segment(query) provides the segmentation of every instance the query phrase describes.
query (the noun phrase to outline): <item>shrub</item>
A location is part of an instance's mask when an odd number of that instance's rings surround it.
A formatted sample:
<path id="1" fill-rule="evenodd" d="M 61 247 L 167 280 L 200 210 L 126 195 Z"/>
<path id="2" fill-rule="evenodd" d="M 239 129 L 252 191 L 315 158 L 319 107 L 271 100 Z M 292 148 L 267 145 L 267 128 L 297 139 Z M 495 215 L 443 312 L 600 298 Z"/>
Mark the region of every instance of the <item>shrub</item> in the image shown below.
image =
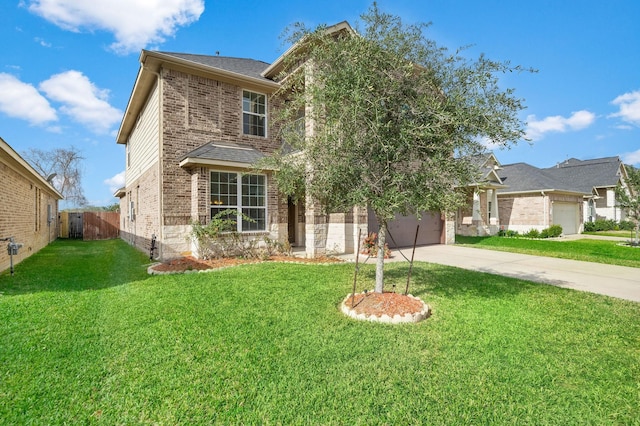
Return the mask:
<path id="1" fill-rule="evenodd" d="M 368 234 L 368 236 L 364 238 L 361 249 L 361 253 L 369 255 L 371 257 L 376 257 L 378 248 L 377 236 L 378 235 L 374 232 Z M 384 256 L 386 258 L 390 258 L 391 254 L 391 250 L 389 249 L 388 244 L 385 243 Z"/>
<path id="2" fill-rule="evenodd" d="M 593 222 L 586 222 L 584 225 L 584 231 L 587 232 L 610 231 L 613 230 L 628 230 L 630 231 L 635 229 L 634 223 L 630 221 L 623 221 L 617 222 L 611 219 L 599 219 Z"/>
<path id="3" fill-rule="evenodd" d="M 635 223 L 632 221 L 627 221 L 620 221 L 619 224 L 619 229 L 622 230 L 630 231 L 635 230 Z"/>
<path id="4" fill-rule="evenodd" d="M 281 243 L 272 239 L 265 235 L 260 238 L 250 234 L 244 234 L 236 231 L 236 210 L 230 209 L 215 214 L 207 225 L 203 225 L 198 222 L 192 222 L 192 230 L 190 235 L 197 243 L 199 256 L 204 259 L 231 257 L 237 257 L 261 259 L 266 259 L 275 254 L 290 254 L 291 249 L 289 243 Z M 242 219 L 250 222 L 254 220 L 243 214 Z"/>
<path id="5" fill-rule="evenodd" d="M 558 225 L 554 225 L 545 230 L 546 231 L 547 231 L 548 238 L 552 238 L 559 237 L 562 233 L 563 229 L 562 226 Z"/>
<path id="6" fill-rule="evenodd" d="M 540 238 L 540 233 L 537 229 L 533 228 L 526 233 L 522 235 L 528 238 Z"/>

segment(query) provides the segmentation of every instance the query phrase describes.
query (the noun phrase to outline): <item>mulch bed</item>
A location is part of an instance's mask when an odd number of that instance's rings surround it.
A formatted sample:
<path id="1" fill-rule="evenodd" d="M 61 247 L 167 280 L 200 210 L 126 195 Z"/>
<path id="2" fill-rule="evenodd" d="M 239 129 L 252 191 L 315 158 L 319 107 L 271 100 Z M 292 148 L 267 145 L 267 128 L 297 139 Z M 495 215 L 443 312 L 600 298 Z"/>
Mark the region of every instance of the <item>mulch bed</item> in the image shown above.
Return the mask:
<path id="1" fill-rule="evenodd" d="M 159 272 L 183 272 L 187 271 L 215 269 L 246 264 L 262 262 L 257 259 L 231 258 L 209 259 L 198 259 L 192 256 L 185 256 L 161 263 L 152 267 L 153 270 Z M 304 263 L 336 263 L 343 261 L 336 258 L 325 256 L 313 258 L 303 258 L 291 256 L 271 256 L 268 261 Z"/>
<path id="2" fill-rule="evenodd" d="M 348 298 L 345 303 L 347 307 L 353 310 L 358 314 L 364 313 L 367 317 L 373 315 L 380 316 L 384 314 L 392 317 L 396 314 L 402 316 L 408 313 L 414 314 L 421 311 L 423 307 L 423 303 L 419 300 L 405 295 L 391 292 L 377 293 L 373 292 L 369 292 L 365 294 L 355 294 L 354 301 L 352 308 L 352 299 Z"/>

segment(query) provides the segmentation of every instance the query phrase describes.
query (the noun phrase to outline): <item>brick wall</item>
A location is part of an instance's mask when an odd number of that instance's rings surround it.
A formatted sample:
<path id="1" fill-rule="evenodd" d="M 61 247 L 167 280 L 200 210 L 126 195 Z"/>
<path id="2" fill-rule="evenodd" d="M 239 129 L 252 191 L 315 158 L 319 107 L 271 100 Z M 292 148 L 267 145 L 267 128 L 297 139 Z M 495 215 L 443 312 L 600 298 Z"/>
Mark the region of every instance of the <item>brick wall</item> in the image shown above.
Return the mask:
<path id="1" fill-rule="evenodd" d="M 0 153 L 0 204 L 0 238 L 15 237 L 15 242 L 24 245 L 13 258 L 14 265 L 40 250 L 57 237 L 58 199 L 38 178 L 30 176 L 30 172 L 12 164 Z M 3 241 L 0 244 L 0 272 L 10 268 L 10 257 L 7 251 L 7 242 Z M 49 211 L 54 221 L 48 222 L 48 216 Z"/>
<path id="2" fill-rule="evenodd" d="M 162 225 L 167 233 L 174 235 L 172 245 L 178 244 L 176 235 L 182 232 L 188 234 L 190 221 L 209 217 L 210 198 L 209 193 L 209 167 L 182 168 L 179 164 L 182 158 L 191 151 L 201 146 L 214 141 L 230 142 L 249 145 L 267 154 L 279 148 L 280 144 L 271 135 L 276 133 L 274 129 L 269 129 L 267 137 L 255 137 L 242 135 L 242 93 L 243 87 L 166 68 L 162 73 L 163 82 L 162 103 L 163 118 L 161 131 L 163 140 L 162 157 L 162 180 L 163 192 Z M 267 208 L 268 214 L 268 230 L 273 238 L 284 239 L 282 232 L 287 216 L 287 205 L 278 194 L 271 176 L 267 174 L 268 190 Z M 267 124 L 272 117 L 274 105 L 268 101 Z M 188 251 L 188 244 L 182 247 Z M 165 243 L 170 244 L 166 237 Z"/>
<path id="3" fill-rule="evenodd" d="M 578 207 L 579 217 L 582 218 L 582 196 L 576 195 L 551 193 L 547 195 L 538 194 L 503 195 L 499 197 L 499 210 L 500 224 L 507 230 L 514 230 L 520 232 L 526 232 L 534 228 L 540 230 L 547 228 L 553 224 L 552 207 L 552 203 L 556 202 L 565 203 L 575 203 Z"/>
<path id="4" fill-rule="evenodd" d="M 511 195 L 499 196 L 498 201 L 500 222 L 504 229 L 509 229 L 519 231 L 527 231 L 532 228 L 541 229 L 549 226 L 549 205 L 547 197 L 538 193 L 534 195 Z"/>
<path id="5" fill-rule="evenodd" d="M 126 195 L 120 199 L 120 207 L 121 211 L 120 216 L 121 238 L 143 251 L 147 252 L 150 246 L 152 235 L 160 236 L 160 225 L 159 209 L 160 199 L 158 185 L 158 165 L 157 163 L 145 171 L 138 179 L 131 182 L 127 182 Z M 133 202 L 134 208 L 134 213 L 131 217 L 130 203 Z M 160 250 L 155 254 L 160 256 Z"/>

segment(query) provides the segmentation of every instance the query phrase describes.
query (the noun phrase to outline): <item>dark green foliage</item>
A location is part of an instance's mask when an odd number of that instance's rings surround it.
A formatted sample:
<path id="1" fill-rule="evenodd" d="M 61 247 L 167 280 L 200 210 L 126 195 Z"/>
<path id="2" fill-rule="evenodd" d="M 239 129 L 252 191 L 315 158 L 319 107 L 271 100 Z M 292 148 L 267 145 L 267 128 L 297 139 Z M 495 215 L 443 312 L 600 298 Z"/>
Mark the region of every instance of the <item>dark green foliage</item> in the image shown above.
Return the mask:
<path id="1" fill-rule="evenodd" d="M 640 240 L 639 233 L 640 235 L 640 170 L 631 166 L 625 166 L 627 173 L 626 188 L 621 185 L 618 185 L 615 192 L 617 201 L 620 207 L 626 214 L 629 220 L 633 222 L 635 226 L 635 243 L 638 244 Z"/>
<path id="2" fill-rule="evenodd" d="M 561 225 L 553 225 L 548 228 L 542 231 L 542 233 L 546 233 L 546 237 L 541 235 L 541 238 L 555 238 L 561 236 L 562 234 L 563 229 Z"/>
<path id="3" fill-rule="evenodd" d="M 630 231 L 635 229 L 635 223 L 632 221 L 622 221 L 618 222 L 614 220 L 610 219 L 599 219 L 593 222 L 584 222 L 584 231 L 587 232 L 614 231 L 612 230 L 626 230 Z"/>
<path id="4" fill-rule="evenodd" d="M 382 13 L 375 4 L 362 17 L 362 29 L 337 33 L 324 26 L 309 31 L 302 25 L 295 26 L 289 37 L 290 43 L 303 43 L 291 51 L 283 65 L 281 89 L 273 96 L 281 108 L 276 123 L 289 147 L 301 151 L 300 155 L 283 155 L 277 152 L 260 165 L 275 170 L 275 180 L 281 192 L 299 199 L 304 195 L 330 212 L 346 212 L 354 206 L 366 206 L 373 211 L 380 226 L 377 291 L 382 292 L 383 252 L 386 236 L 386 224 L 398 213 L 404 214 L 428 211 L 453 211 L 466 200 L 460 189 L 477 178 L 471 156 L 485 151 L 483 138 L 503 147 L 524 137 L 524 125 L 518 116 L 524 105 L 511 89 L 502 89 L 499 79 L 505 72 L 522 71 L 521 67 L 490 60 L 483 55 L 473 62 L 425 37 L 427 24 L 405 25 L 398 16 Z M 299 132 L 302 114 L 306 128 L 313 128 L 313 132 Z"/>
<path id="5" fill-rule="evenodd" d="M 537 229 L 533 228 L 526 232 L 520 235 L 525 238 L 535 239 L 542 238 L 552 238 L 559 237 L 562 233 L 562 227 L 559 225 L 554 225 L 541 231 Z M 520 236 L 517 231 L 507 230 L 508 231 L 501 230 L 498 234 L 498 236 L 516 237 Z"/>

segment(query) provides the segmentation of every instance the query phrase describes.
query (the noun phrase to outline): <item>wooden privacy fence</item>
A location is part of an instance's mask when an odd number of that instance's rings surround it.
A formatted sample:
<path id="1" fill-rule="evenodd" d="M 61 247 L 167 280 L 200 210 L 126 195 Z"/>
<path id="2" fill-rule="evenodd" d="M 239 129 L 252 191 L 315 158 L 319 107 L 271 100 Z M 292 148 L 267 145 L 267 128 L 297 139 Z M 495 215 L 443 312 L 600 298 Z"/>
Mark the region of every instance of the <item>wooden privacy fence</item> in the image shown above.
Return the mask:
<path id="1" fill-rule="evenodd" d="M 61 212 L 59 215 L 59 238 L 76 238 L 86 240 L 94 240 L 113 239 L 119 237 L 119 231 L 120 213 L 116 212 Z"/>

